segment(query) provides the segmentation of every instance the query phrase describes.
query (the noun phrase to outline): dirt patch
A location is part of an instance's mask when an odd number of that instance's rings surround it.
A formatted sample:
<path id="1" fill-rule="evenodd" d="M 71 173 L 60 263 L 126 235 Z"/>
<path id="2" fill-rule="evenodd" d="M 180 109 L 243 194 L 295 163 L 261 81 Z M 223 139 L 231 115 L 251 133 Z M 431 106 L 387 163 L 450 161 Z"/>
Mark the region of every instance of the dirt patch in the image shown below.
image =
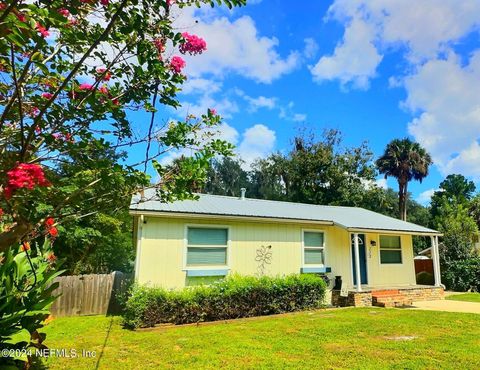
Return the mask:
<path id="1" fill-rule="evenodd" d="M 418 336 L 393 336 L 392 337 L 388 337 L 384 338 L 387 340 L 400 341 L 409 341 L 414 340 L 418 338 Z"/>

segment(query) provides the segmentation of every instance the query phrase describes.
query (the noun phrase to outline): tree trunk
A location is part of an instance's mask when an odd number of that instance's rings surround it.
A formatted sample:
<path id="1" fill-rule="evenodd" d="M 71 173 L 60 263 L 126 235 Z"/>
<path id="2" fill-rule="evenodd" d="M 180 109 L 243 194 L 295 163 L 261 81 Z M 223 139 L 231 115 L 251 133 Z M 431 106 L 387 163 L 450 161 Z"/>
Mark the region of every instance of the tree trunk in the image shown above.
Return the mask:
<path id="1" fill-rule="evenodd" d="M 403 214 L 401 219 L 404 221 L 407 221 L 407 211 L 408 193 L 408 181 L 406 181 L 404 187 L 404 194 L 403 199 L 404 203 L 403 208 Z"/>
<path id="2" fill-rule="evenodd" d="M 404 221 L 408 220 L 407 219 L 407 209 L 408 187 L 408 181 L 404 179 L 400 179 L 398 180 L 399 188 L 399 218 Z"/>
<path id="3" fill-rule="evenodd" d="M 403 181 L 399 180 L 399 217 L 401 220 L 405 220 L 405 209 L 406 205 L 405 198 L 405 184 Z"/>

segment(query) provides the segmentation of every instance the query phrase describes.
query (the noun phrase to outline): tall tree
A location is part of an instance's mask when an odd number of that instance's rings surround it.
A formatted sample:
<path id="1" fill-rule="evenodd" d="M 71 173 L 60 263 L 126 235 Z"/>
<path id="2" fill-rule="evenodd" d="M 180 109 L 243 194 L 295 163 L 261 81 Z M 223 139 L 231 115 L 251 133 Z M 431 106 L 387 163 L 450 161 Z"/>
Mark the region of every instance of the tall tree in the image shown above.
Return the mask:
<path id="1" fill-rule="evenodd" d="M 392 177 L 396 178 L 399 186 L 399 217 L 403 220 L 407 220 L 408 185 L 411 180 L 421 181 L 429 174 L 429 167 L 432 163 L 431 157 L 427 151 L 417 143 L 406 138 L 404 139 L 396 139 L 390 142 L 387 146 L 384 153 L 376 162 L 379 172 L 385 175 L 385 178 Z"/>
<path id="2" fill-rule="evenodd" d="M 134 250 L 132 238 L 132 219 L 128 212 L 130 194 L 142 185 L 135 176 L 131 176 L 127 170 L 120 171 L 111 174 L 95 184 L 78 196 L 81 201 L 67 207 L 71 216 L 64 218 L 59 229 L 59 234 L 53 246 L 55 253 L 62 261 L 62 266 L 66 274 L 95 273 L 107 273 L 117 270 L 127 272 L 131 270 L 134 257 Z M 84 163 L 81 158 L 77 158 L 73 161 L 62 165 L 59 169 L 57 176 L 68 179 L 68 187 L 70 191 L 81 189 L 84 183 L 93 180 L 95 175 Z M 109 162 L 113 168 L 120 160 L 124 160 L 126 154 L 109 151 L 101 151 L 90 154 L 90 159 L 99 162 L 103 161 L 106 168 Z"/>
<path id="3" fill-rule="evenodd" d="M 136 178 L 136 182 L 148 187 L 147 165 L 152 162 L 160 178 L 157 188 L 164 200 L 194 198 L 190 184 L 202 183 L 210 160 L 217 155 L 231 155 L 233 146 L 217 138 L 216 130 L 222 119 L 213 108 L 198 116 L 190 115 L 177 123 L 158 116 L 164 107 L 180 107 L 177 94 L 187 77 L 183 73 L 186 63 L 181 54 L 196 55 L 206 51 L 206 41 L 196 35 L 179 31 L 173 22 L 185 6 L 223 5 L 230 7 L 244 5 L 247 0 L 117 0 L 70 0 L 24 1 L 13 0 L 0 3 L 0 219 L 0 260 L 9 261 L 7 281 L 15 281 L 18 270 L 13 265 L 28 253 L 40 258 L 44 251 L 27 247 L 27 243 L 44 235 L 50 239 L 49 244 L 58 236 L 57 225 L 71 217 L 85 216 L 108 203 L 120 178 Z M 0 295 L 0 327 L 11 324 L 13 333 L 28 329 L 36 342 L 44 340 L 36 331 L 45 317 L 21 305 L 29 293 L 10 284 Z M 95 153 L 118 152 L 128 147 L 143 151 L 143 159 L 130 165 L 101 159 Z M 187 148 L 189 154 L 170 167 L 152 161 L 166 152 Z M 82 163 L 82 170 L 74 181 L 62 172 L 62 165 L 70 162 Z M 130 113 L 140 111 L 150 116 L 147 124 L 132 124 Z M 5 348 L 9 338 L 0 335 L 0 349 Z M 95 208 L 84 213 L 83 203 Z M 38 298 L 31 293 L 29 298 L 34 302 Z M 52 300 L 50 288 L 45 294 Z M 33 276 L 26 276 L 27 281 L 34 281 Z M 53 261 L 47 268 L 54 269 Z"/>
<path id="4" fill-rule="evenodd" d="M 296 137 L 293 142 L 292 148 L 287 154 L 277 153 L 256 162 L 251 177 L 255 196 L 259 198 L 282 200 L 315 204 L 348 205 L 356 206 L 361 204 L 367 188 L 374 183 L 375 171 L 371 161 L 373 155 L 365 143 L 357 147 L 347 148 L 343 147 L 341 133 L 336 130 L 326 130 L 318 140 L 313 134 L 307 135 L 303 134 Z"/>
<path id="5" fill-rule="evenodd" d="M 462 175 L 458 174 L 449 175 L 440 183 L 439 190 L 434 193 L 431 200 L 431 211 L 433 218 L 437 217 L 445 204 L 452 204 L 461 205 L 465 207 L 468 207 L 476 189 L 474 182 L 469 180 Z"/>
<path id="6" fill-rule="evenodd" d="M 246 188 L 249 194 L 249 197 L 252 190 L 248 177 L 249 175 L 247 171 L 243 168 L 244 162 L 238 158 L 224 157 L 220 159 L 217 158 L 212 160 L 207 174 L 208 178 L 203 189 L 203 192 L 221 195 L 234 196 L 240 196 L 240 188 Z"/>

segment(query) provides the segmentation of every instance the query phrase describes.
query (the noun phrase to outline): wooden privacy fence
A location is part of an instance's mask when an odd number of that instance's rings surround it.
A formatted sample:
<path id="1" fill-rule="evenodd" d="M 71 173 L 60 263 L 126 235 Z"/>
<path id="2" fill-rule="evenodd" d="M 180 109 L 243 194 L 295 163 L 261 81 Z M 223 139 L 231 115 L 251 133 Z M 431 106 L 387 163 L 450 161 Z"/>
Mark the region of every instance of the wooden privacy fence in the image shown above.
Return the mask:
<path id="1" fill-rule="evenodd" d="M 129 285 L 131 279 L 131 275 L 116 271 L 110 274 L 101 274 L 79 275 L 57 277 L 54 281 L 58 282 L 59 286 L 53 293 L 60 296 L 55 300 L 51 308 L 52 315 L 57 316 L 65 316 L 92 315 L 112 313 L 119 313 L 120 309 L 117 298 L 120 293 L 125 292 Z"/>
<path id="2" fill-rule="evenodd" d="M 414 259 L 415 269 L 415 273 L 417 274 L 423 271 L 433 274 L 433 260 L 431 259 L 416 259 L 415 261 Z"/>

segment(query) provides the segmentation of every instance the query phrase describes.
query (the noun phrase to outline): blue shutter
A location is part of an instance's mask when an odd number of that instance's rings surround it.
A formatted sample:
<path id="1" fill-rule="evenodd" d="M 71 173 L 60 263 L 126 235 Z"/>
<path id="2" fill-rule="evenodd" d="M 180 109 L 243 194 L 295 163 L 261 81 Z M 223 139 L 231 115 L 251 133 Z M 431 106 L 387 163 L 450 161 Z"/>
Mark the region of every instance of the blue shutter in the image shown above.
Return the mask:
<path id="1" fill-rule="evenodd" d="M 394 249 L 401 249 L 401 240 L 400 236 L 393 236 L 381 235 L 380 238 L 380 248 L 385 249 L 383 248 Z"/>
<path id="2" fill-rule="evenodd" d="M 190 228 L 189 226 L 187 235 L 188 241 L 188 245 L 219 245 L 226 246 L 228 238 L 228 230 L 219 228 Z"/>
<path id="3" fill-rule="evenodd" d="M 307 247 L 323 247 L 324 241 L 324 237 L 323 233 L 319 232 L 304 232 L 304 246 Z"/>
<path id="4" fill-rule="evenodd" d="M 402 257 L 401 250 L 382 250 L 380 251 L 381 263 L 384 264 L 401 264 L 402 262 Z"/>
<path id="5" fill-rule="evenodd" d="M 187 252 L 187 265 L 226 265 L 226 255 L 227 247 L 215 247 L 211 248 L 205 247 L 188 247 Z"/>
<path id="6" fill-rule="evenodd" d="M 380 262 L 383 264 L 401 264 L 402 262 L 401 240 L 401 236 L 381 235 L 380 238 Z"/>
<path id="7" fill-rule="evenodd" d="M 323 251 L 322 249 L 306 249 L 304 250 L 305 256 L 304 255 L 305 262 L 304 260 L 305 265 L 309 264 L 314 265 L 320 265 L 324 264 L 324 260 Z"/>

